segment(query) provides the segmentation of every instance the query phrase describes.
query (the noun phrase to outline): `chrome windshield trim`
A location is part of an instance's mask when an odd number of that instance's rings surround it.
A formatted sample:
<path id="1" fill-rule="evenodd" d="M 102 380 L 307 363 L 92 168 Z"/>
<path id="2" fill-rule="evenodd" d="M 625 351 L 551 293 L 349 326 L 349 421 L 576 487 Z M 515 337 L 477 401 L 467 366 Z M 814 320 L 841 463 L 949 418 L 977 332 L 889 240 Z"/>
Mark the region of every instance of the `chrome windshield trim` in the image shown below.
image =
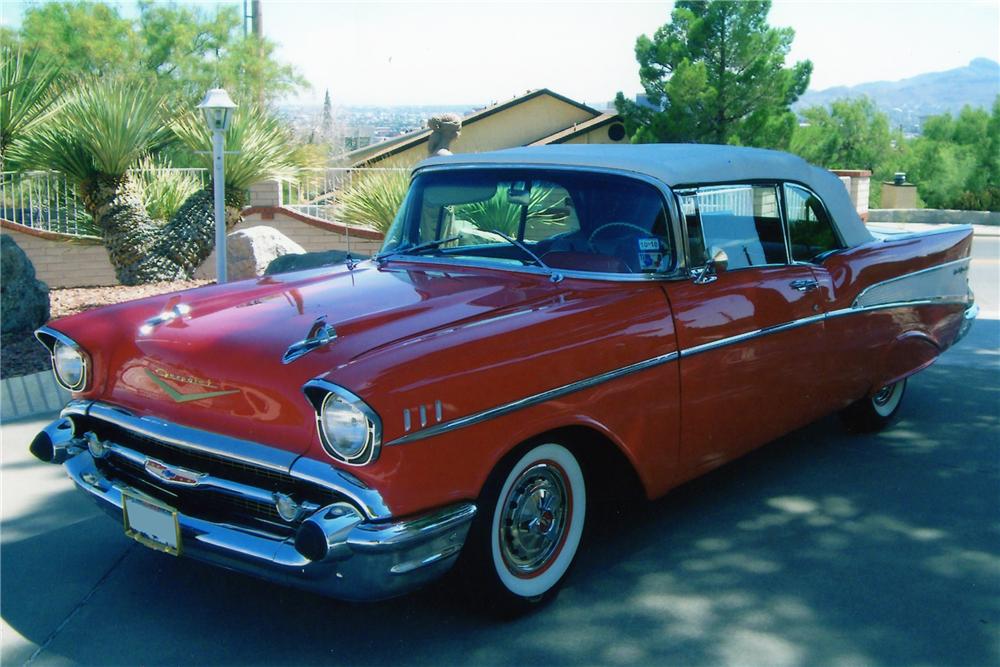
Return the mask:
<path id="1" fill-rule="evenodd" d="M 110 404 L 77 400 L 70 403 L 63 409 L 62 416 L 92 416 L 144 436 L 163 441 L 179 447 L 185 448 L 241 463 L 247 463 L 278 472 L 285 473 L 298 480 L 315 484 L 340 494 L 353 501 L 371 519 L 389 519 L 393 515 L 379 493 L 354 476 L 329 464 L 259 443 L 237 439 L 193 428 L 180 426 L 149 417 L 137 417 L 127 410 Z"/>
<path id="2" fill-rule="evenodd" d="M 384 446 L 392 446 L 405 444 L 469 426 L 572 393 L 586 389 L 621 377 L 676 360 L 678 356 L 677 351 L 665 354 L 545 391 L 492 408 L 438 424 L 393 440 Z"/>
<path id="3" fill-rule="evenodd" d="M 481 268 L 493 270 L 508 271 L 538 275 L 548 278 L 551 274 L 547 270 L 531 265 L 497 263 L 486 260 L 479 260 L 454 256 L 404 255 L 395 255 L 392 260 L 397 266 L 402 263 L 429 264 L 436 266 L 449 266 L 463 268 Z M 565 278 L 606 281 L 635 282 L 674 280 L 680 278 L 675 270 L 668 273 L 653 273 L 645 274 L 588 272 L 562 269 L 558 272 Z M 392 270 L 393 267 L 387 267 L 383 270 Z"/>
<path id="4" fill-rule="evenodd" d="M 472 164 L 440 164 L 418 167 L 412 172 L 411 183 L 419 174 L 446 171 L 489 170 L 526 170 L 608 174 L 640 181 L 656 189 L 662 198 L 663 207 L 670 215 L 670 228 L 674 265 L 669 272 L 642 274 L 605 273 L 567 270 L 559 267 L 558 272 L 565 278 L 576 278 L 588 280 L 635 282 L 655 280 L 675 280 L 686 279 L 686 259 L 680 245 L 684 226 L 679 219 L 679 212 L 674 204 L 674 193 L 666 183 L 647 174 L 626 169 L 595 166 L 514 162 L 485 162 Z M 545 271 L 533 266 L 523 266 L 477 263 L 472 260 L 456 260 L 452 258 L 447 263 L 456 265 L 526 272 L 547 275 Z M 424 256 L 406 256 L 407 260 L 434 260 L 440 258 Z"/>

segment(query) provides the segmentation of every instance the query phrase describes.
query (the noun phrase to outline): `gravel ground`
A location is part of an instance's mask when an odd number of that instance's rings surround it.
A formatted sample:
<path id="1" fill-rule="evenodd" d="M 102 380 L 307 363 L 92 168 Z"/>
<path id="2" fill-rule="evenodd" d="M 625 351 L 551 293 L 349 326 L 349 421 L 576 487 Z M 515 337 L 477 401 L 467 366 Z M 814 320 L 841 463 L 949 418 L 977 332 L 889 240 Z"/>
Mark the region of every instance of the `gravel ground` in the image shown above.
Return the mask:
<path id="1" fill-rule="evenodd" d="M 205 285 L 212 281 L 202 280 L 165 282 L 136 286 L 124 286 L 50 289 L 50 309 L 52 320 L 106 305 L 114 304 Z M 14 377 L 47 370 L 51 367 L 48 353 L 34 338 L 31 332 L 16 332 L 1 335 L 0 348 L 0 378 Z"/>

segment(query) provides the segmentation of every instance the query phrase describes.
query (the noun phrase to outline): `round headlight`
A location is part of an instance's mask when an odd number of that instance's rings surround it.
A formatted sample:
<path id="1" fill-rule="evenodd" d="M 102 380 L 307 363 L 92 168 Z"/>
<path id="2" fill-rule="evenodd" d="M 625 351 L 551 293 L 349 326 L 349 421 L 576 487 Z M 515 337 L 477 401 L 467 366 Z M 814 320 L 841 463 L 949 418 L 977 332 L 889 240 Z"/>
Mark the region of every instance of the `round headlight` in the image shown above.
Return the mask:
<path id="1" fill-rule="evenodd" d="M 336 394 L 330 392 L 323 401 L 319 417 L 324 444 L 329 452 L 337 458 L 350 462 L 363 458 L 369 450 L 374 434 L 374 426 L 363 410 Z"/>
<path id="2" fill-rule="evenodd" d="M 52 350 L 53 367 L 58 380 L 66 387 L 72 390 L 77 390 L 81 389 L 85 381 L 86 366 L 82 353 L 74 347 L 57 340 Z"/>

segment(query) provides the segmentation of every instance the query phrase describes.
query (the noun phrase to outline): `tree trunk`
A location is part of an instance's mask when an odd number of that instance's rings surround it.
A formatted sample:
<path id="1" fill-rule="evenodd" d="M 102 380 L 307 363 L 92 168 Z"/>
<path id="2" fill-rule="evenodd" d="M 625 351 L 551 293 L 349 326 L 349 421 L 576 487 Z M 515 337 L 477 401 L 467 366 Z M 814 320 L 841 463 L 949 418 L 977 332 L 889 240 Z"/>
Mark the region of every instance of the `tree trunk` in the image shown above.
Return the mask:
<path id="1" fill-rule="evenodd" d="M 119 282 L 125 286 L 171 280 L 190 279 L 214 248 L 214 200 L 211 186 L 192 195 L 166 225 L 159 224 L 148 216 L 132 181 L 127 176 L 119 179 L 99 179 L 82 187 L 85 205 L 104 234 L 104 241 Z M 227 193 L 226 221 L 228 230 L 242 220 L 242 193 Z"/>

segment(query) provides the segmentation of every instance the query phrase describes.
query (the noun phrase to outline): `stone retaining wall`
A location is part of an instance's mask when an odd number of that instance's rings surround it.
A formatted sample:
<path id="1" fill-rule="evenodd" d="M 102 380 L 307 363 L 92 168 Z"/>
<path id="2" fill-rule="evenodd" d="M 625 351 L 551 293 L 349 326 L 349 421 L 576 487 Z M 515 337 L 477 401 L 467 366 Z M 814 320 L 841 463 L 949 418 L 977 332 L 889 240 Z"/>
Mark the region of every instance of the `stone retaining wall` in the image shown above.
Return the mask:
<path id="1" fill-rule="evenodd" d="M 870 209 L 868 222 L 918 223 L 925 224 L 967 224 L 1000 226 L 1000 212 L 933 209 Z"/>

